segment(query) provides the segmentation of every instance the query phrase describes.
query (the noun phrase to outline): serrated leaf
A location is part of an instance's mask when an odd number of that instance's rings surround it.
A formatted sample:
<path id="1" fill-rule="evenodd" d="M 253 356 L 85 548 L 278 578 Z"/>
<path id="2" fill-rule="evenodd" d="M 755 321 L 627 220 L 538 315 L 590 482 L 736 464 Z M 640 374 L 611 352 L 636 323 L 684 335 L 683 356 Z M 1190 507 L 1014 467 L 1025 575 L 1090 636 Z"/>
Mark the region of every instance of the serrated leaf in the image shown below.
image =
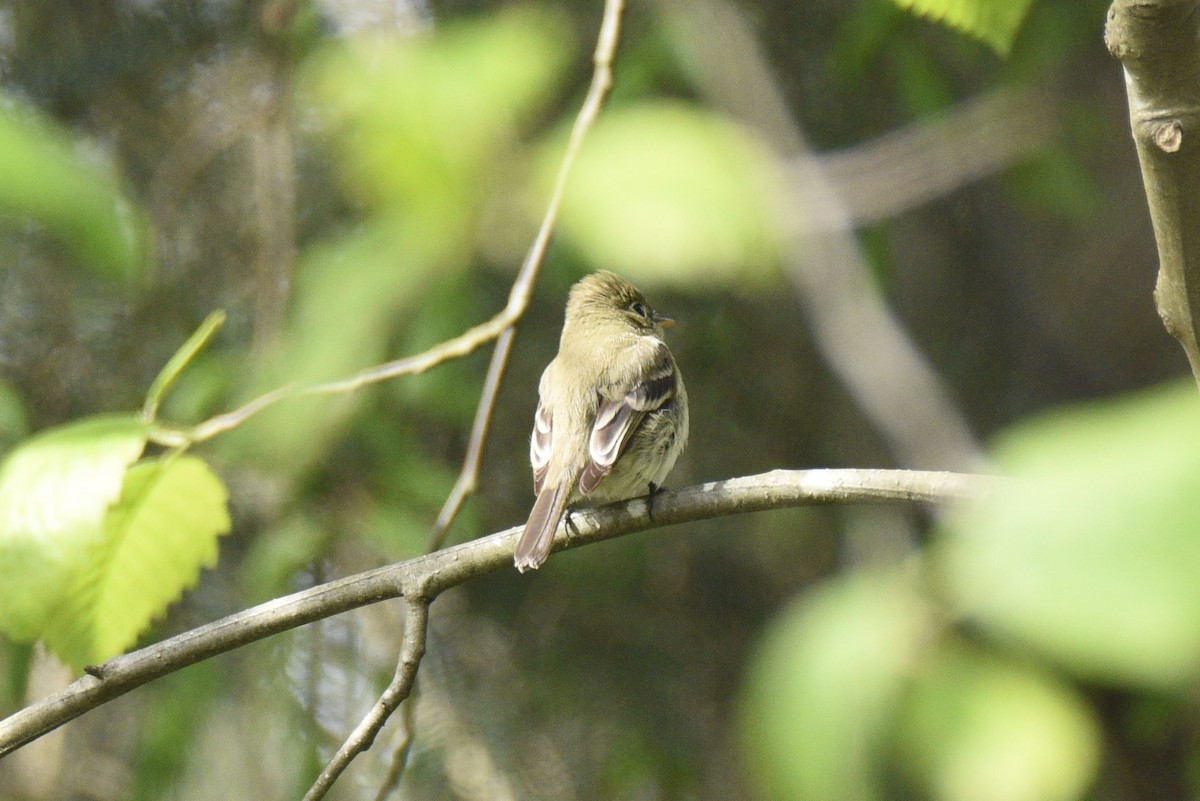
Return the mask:
<path id="1" fill-rule="evenodd" d="M 112 657 L 135 643 L 137 636 L 177 598 L 196 583 L 201 569 L 216 563 L 218 538 L 230 529 L 225 486 L 201 459 L 189 456 L 142 462 L 129 470 L 119 502 L 111 509 L 105 524 L 105 539 L 95 550 L 87 570 L 73 586 L 69 598 L 43 636 L 48 647 L 76 668 Z"/>
<path id="2" fill-rule="evenodd" d="M 951 606 L 992 634 L 1034 649 L 1083 678 L 1160 689 L 1191 686 L 1200 672 L 1200 503 L 1200 401 L 1191 382 L 1133 396 L 1064 410 L 1014 428 L 999 441 L 994 457 L 1003 472 L 1019 479 L 959 519 L 936 551 Z"/>
<path id="3" fill-rule="evenodd" d="M 927 626 L 924 607 L 901 579 L 865 575 L 833 581 L 784 610 L 767 631 L 750 666 L 744 705 L 743 741 L 764 796 L 781 801 L 868 801 L 883 797 L 878 780 L 886 729 Z"/>
<path id="4" fill-rule="evenodd" d="M 984 42 L 1001 55 L 1007 54 L 1032 0 L 892 0 L 899 6 L 917 15 L 935 20 Z"/>
<path id="5" fill-rule="evenodd" d="M 86 563 L 91 549 L 103 540 L 106 511 L 119 496 L 127 467 L 137 459 L 146 443 L 145 425 L 132 415 L 95 417 L 48 430 L 16 447 L 0 465 L 0 629 L 17 642 L 37 638 Z"/>
<path id="6" fill-rule="evenodd" d="M 1024 665 L 1015 664 L 962 647 L 940 648 L 912 686 L 899 717 L 898 766 L 925 792 L 920 796 L 941 801 L 1072 801 L 1082 798 L 1096 771 L 1100 748 L 1098 727 L 1087 705 L 1067 686 Z"/>

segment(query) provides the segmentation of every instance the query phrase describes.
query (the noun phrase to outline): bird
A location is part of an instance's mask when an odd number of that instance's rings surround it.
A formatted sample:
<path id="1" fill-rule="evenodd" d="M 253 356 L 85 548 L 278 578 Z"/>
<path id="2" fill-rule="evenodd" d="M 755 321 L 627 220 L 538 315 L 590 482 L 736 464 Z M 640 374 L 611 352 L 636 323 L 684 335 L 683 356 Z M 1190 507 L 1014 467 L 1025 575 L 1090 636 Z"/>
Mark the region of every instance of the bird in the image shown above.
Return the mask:
<path id="1" fill-rule="evenodd" d="M 529 453 L 536 499 L 514 551 L 514 565 L 521 572 L 540 567 L 549 555 L 557 528 L 568 507 L 585 501 L 588 506 L 656 493 L 687 443 L 689 426 L 687 396 L 681 372 L 662 335 L 675 321 L 658 314 L 638 289 L 625 279 L 609 271 L 598 271 L 582 278 L 570 289 L 558 352 L 542 373 Z"/>

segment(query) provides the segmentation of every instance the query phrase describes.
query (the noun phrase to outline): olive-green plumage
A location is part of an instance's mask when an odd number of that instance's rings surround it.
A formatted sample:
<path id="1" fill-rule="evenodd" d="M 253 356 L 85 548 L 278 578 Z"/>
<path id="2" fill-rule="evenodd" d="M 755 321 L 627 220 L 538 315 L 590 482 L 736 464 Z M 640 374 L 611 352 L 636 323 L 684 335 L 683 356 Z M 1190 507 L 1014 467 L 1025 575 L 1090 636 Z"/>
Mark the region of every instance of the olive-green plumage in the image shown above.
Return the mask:
<path id="1" fill-rule="evenodd" d="M 687 394 L 678 367 L 663 339 L 663 329 L 674 322 L 658 315 L 636 288 L 612 272 L 601 271 L 583 278 L 570 291 L 558 354 L 542 374 L 530 452 L 537 498 L 513 557 L 519 571 L 539 567 L 549 554 L 558 525 L 568 505 L 584 499 L 591 503 L 621 500 L 641 495 L 661 484 L 685 446 L 688 434 Z"/>

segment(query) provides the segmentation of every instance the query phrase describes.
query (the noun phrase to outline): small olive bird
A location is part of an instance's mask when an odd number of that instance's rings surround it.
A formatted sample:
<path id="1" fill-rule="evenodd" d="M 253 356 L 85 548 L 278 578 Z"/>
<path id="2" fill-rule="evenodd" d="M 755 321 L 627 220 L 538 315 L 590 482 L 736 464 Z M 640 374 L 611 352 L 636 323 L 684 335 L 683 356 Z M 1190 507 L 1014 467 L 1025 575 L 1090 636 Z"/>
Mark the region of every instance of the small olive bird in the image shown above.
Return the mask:
<path id="1" fill-rule="evenodd" d="M 688 438 L 687 395 L 679 369 L 663 338 L 663 330 L 675 321 L 658 315 L 635 286 L 611 272 L 600 271 L 581 279 L 570 291 L 558 352 L 541 377 L 530 450 L 536 500 L 514 552 L 514 563 L 519 571 L 538 568 L 548 556 L 559 523 L 568 505 L 584 499 L 591 503 L 613 502 L 656 491 L 675 463 Z"/>

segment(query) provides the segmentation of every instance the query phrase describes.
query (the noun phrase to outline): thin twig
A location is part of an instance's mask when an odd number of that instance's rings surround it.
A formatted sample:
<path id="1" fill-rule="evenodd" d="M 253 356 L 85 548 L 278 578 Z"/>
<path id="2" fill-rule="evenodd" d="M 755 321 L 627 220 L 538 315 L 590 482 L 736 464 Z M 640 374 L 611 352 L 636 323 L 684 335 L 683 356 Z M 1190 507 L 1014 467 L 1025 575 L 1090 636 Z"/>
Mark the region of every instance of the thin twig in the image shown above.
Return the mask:
<path id="1" fill-rule="evenodd" d="M 339 579 L 267 602 L 89 668 L 87 674 L 61 690 L 0 721 L 0 758 L 79 716 L 154 679 L 269 636 L 359 607 L 400 596 L 432 600 L 442 592 L 478 576 L 511 566 L 511 553 L 521 527 L 515 527 L 414 559 Z M 555 545 L 560 550 L 668 525 L 747 512 L 820 504 L 920 502 L 941 503 L 977 498 L 998 487 L 998 479 L 988 476 L 937 472 L 840 469 L 836 470 L 780 471 L 708 483 L 676 492 L 656 494 L 651 518 L 644 498 L 572 513 L 570 532 L 560 526 Z"/>
<path id="2" fill-rule="evenodd" d="M 515 334 L 515 327 L 509 327 L 501 334 L 496 343 L 474 419 L 469 443 L 462 467 L 455 484 L 445 501 L 434 524 L 427 552 L 436 551 L 442 547 L 449 528 L 467 498 L 477 490 L 478 473 L 495 403 Z"/>
<path id="3" fill-rule="evenodd" d="M 380 785 L 374 801 L 385 801 L 392 791 L 398 784 L 408 760 L 415 733 L 415 687 L 403 709 L 404 731 L 400 741 L 393 750 L 392 759 L 387 775 Z"/>
<path id="4" fill-rule="evenodd" d="M 318 801 L 325 796 L 353 759 L 372 745 L 378 733 L 401 702 L 410 696 L 420 662 L 425 650 L 428 618 L 428 600 L 420 597 L 405 597 L 406 607 L 403 639 L 396 669 L 393 678 L 376 703 L 345 741 L 304 796 L 304 801 Z"/>
<path id="5" fill-rule="evenodd" d="M 278 388 L 250 401 L 238 409 L 214 417 L 181 434 L 191 443 L 199 443 L 239 426 L 251 417 L 285 399 L 307 396 L 346 394 L 370 385 L 401 376 L 420 374 L 444 362 L 468 355 L 487 342 L 495 338 L 516 319 L 510 305 L 488 320 L 469 329 L 464 333 L 418 354 L 371 367 L 347 378 L 308 386 L 289 385 Z"/>
<path id="6" fill-rule="evenodd" d="M 157 443 L 169 446 L 200 443 L 242 425 L 251 417 L 286 399 L 308 396 L 344 394 L 400 376 L 420 374 L 444 362 L 469 355 L 483 345 L 499 336 L 516 321 L 524 310 L 526 303 L 514 304 L 511 298 L 509 304 L 490 319 L 469 329 L 458 336 L 437 345 L 421 353 L 367 368 L 347 378 L 308 386 L 288 385 L 274 389 L 248 402 L 237 409 L 213 417 L 187 430 L 180 430 L 158 427 L 152 436 Z"/>
<path id="7" fill-rule="evenodd" d="M 470 442 L 458 479 L 442 508 L 433 529 L 429 551 L 442 547 L 446 533 L 467 497 L 477 490 L 478 473 L 496 397 L 505 371 L 514 333 L 513 325 L 527 307 L 534 284 L 555 226 L 571 170 L 586 136 L 596 121 L 612 83 L 612 66 L 620 36 L 620 26 L 624 0 L 607 0 L 593 58 L 593 74 L 587 95 L 576 117 L 541 225 L 510 291 L 508 309 L 514 310 L 513 321 L 500 335 L 495 346 L 473 424 Z"/>

